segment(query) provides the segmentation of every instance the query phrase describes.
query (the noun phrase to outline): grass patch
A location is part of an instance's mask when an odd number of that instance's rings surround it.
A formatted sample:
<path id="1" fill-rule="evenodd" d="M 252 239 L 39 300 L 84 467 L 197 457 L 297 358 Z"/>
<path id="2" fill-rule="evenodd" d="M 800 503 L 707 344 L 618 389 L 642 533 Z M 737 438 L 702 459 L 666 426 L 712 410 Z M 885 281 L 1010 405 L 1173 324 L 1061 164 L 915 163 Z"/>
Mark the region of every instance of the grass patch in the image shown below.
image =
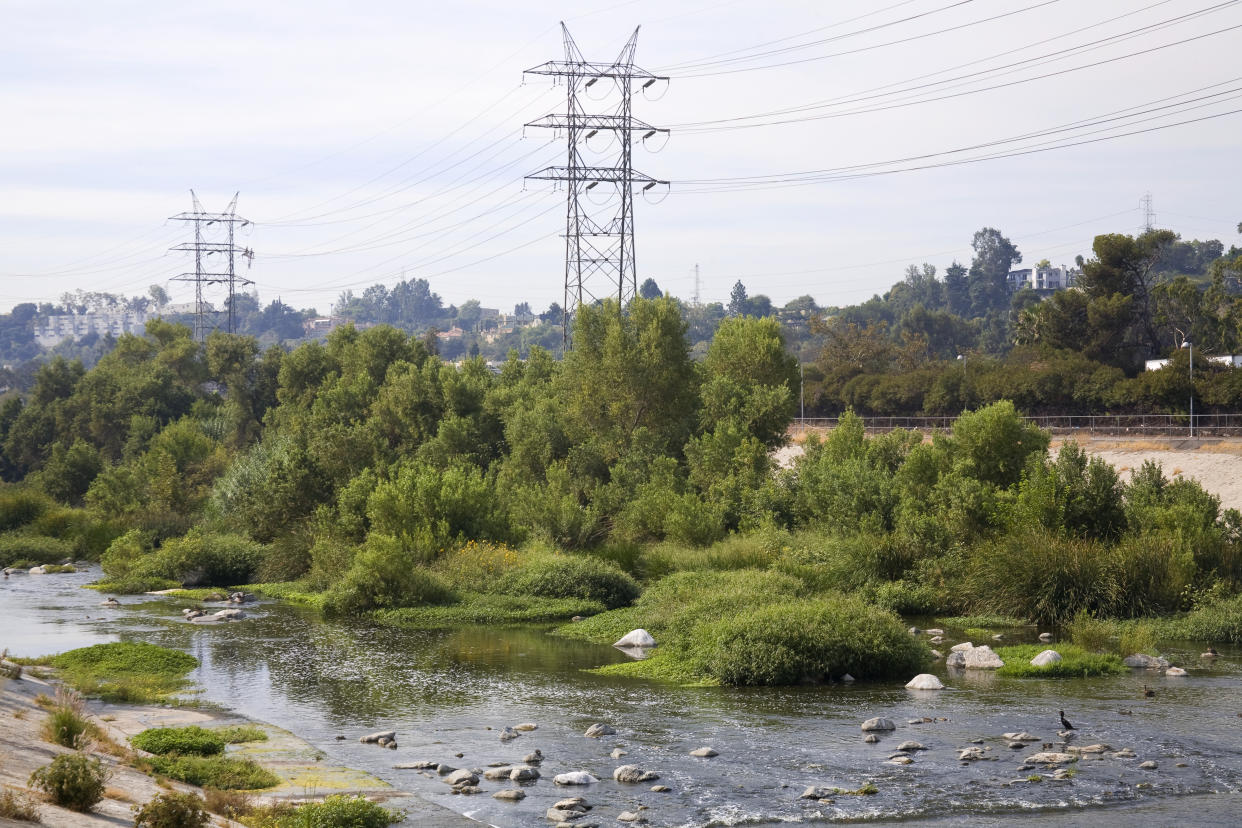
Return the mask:
<path id="1" fill-rule="evenodd" d="M 544 598 L 490 594 L 466 594 L 460 603 L 442 606 L 409 607 L 374 611 L 371 616 L 380 625 L 420 629 L 442 629 L 465 625 L 516 625 L 520 624 L 562 622 L 576 615 L 595 615 L 605 611 L 603 603 L 577 598 Z"/>
<path id="2" fill-rule="evenodd" d="M 282 600 L 291 603 L 308 606 L 322 610 L 327 593 L 312 591 L 305 582 L 299 581 L 289 582 L 263 583 L 251 584 L 236 587 L 233 589 L 248 592 L 265 597 Z"/>
<path id="3" fill-rule="evenodd" d="M 224 753 L 226 741 L 221 734 L 197 726 L 149 728 L 137 734 L 130 740 L 134 747 L 158 755 L 178 754 L 183 755 L 212 756 Z"/>
<path id="4" fill-rule="evenodd" d="M 82 693 L 113 702 L 142 703 L 165 701 L 171 695 L 184 689 L 188 683 L 184 676 L 198 665 L 197 660 L 186 653 L 141 642 L 115 642 L 82 648 L 27 662 L 57 668 L 62 679 Z"/>
<path id="5" fill-rule="evenodd" d="M 684 661 L 673 656 L 670 650 L 657 649 L 646 659 L 623 662 L 603 666 L 587 671 L 599 675 L 614 677 L 636 678 L 657 681 L 685 686 L 719 686 L 720 680 L 703 676 Z"/>
<path id="6" fill-rule="evenodd" d="M 212 729 L 214 733 L 218 735 L 227 743 L 235 744 L 265 741 L 269 740 L 269 735 L 264 729 L 254 725 L 235 725 Z"/>
<path id="7" fill-rule="evenodd" d="M 1158 625 L 1158 630 L 1164 637 L 1185 640 L 1193 640 L 1211 643 L 1219 643 L 1242 644 L 1242 594 L 1227 599 L 1208 604 L 1182 616 L 1165 620 Z"/>
<path id="8" fill-rule="evenodd" d="M 179 582 L 169 579 L 152 576 L 129 575 L 121 577 L 102 580 L 88 586 L 88 588 L 107 593 L 126 595 L 140 594 L 175 588 L 180 586 Z"/>
<path id="9" fill-rule="evenodd" d="M 1032 644 L 1001 647 L 995 651 L 1006 664 L 997 671 L 999 676 L 1030 678 L 1082 678 L 1121 674 L 1125 669 L 1120 657 L 1110 654 L 1091 653 L 1076 645 L 1070 644 L 1047 645 Z M 1041 667 L 1034 666 L 1029 663 L 1032 658 L 1047 649 L 1054 650 L 1062 656 L 1062 662 Z"/>
<path id="10" fill-rule="evenodd" d="M 167 593 L 170 597 L 200 601 L 222 601 L 227 599 L 229 594 L 240 589 L 236 587 L 223 588 L 207 587 L 198 587 L 194 588 L 179 588 Z"/>
<path id="11" fill-rule="evenodd" d="M 85 706 L 80 695 L 73 691 L 62 686 L 57 688 L 55 700 L 46 705 L 48 716 L 43 725 L 42 734 L 46 740 L 65 747 L 77 749 L 83 746 L 85 739 L 95 734 L 96 728 L 88 721 Z"/>
<path id="12" fill-rule="evenodd" d="M 45 574 L 50 574 L 75 573 L 79 570 L 71 564 L 44 564 L 43 569 Z"/>
<path id="13" fill-rule="evenodd" d="M 224 790 L 255 790 L 273 787 L 281 783 L 280 777 L 251 760 L 212 756 L 195 756 L 170 755 L 153 757 L 148 761 L 155 772 L 176 780 L 200 787 L 211 787 Z"/>

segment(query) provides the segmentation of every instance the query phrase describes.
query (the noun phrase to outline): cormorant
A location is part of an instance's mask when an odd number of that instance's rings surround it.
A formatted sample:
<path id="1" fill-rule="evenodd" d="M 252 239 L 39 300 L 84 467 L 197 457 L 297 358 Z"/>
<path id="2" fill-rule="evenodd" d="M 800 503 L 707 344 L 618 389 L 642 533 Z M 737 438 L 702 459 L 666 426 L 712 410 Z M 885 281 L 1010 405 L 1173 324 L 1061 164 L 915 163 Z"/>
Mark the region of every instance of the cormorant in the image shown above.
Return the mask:
<path id="1" fill-rule="evenodd" d="M 1062 726 L 1064 730 L 1075 730 L 1074 726 L 1065 718 L 1064 712 L 1062 709 L 1060 712 L 1060 721 Z"/>
<path id="2" fill-rule="evenodd" d="M 1152 698 L 1156 695 L 1156 691 L 1145 684 L 1143 686 L 1144 696 L 1148 698 Z"/>

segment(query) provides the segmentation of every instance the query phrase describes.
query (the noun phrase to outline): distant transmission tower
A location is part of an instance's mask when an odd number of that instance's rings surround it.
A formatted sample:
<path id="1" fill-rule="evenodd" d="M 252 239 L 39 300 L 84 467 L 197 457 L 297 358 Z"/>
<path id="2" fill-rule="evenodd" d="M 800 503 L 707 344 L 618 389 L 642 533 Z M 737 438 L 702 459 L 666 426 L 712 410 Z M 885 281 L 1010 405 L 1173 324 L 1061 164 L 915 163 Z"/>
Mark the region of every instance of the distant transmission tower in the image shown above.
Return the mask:
<path id="1" fill-rule="evenodd" d="M 237 285 L 252 286 L 253 281 L 237 275 L 235 267 L 237 255 L 243 256 L 251 264 L 254 255 L 252 250 L 234 245 L 235 227 L 250 225 L 249 221 L 234 214 L 239 193 L 235 194 L 224 213 L 207 213 L 192 189 L 193 210 L 172 216 L 170 220 L 194 222 L 194 242 L 179 244 L 169 249 L 174 251 L 193 252 L 195 256 L 195 269 L 193 273 L 182 273 L 172 279 L 176 281 L 194 282 L 195 287 L 195 310 L 194 337 L 202 342 L 210 330 L 215 328 L 214 319 L 216 313 L 204 297 L 204 288 L 222 283 L 228 287 L 227 308 L 228 318 L 227 329 L 229 333 L 235 333 L 235 297 Z M 226 242 L 204 241 L 204 230 L 218 224 L 225 228 Z M 207 258 L 221 253 L 226 260 L 215 271 L 210 267 Z M 212 324 L 208 324 L 208 314 L 212 315 Z"/>
<path id="2" fill-rule="evenodd" d="M 565 60 L 547 62 L 523 73 L 564 79 L 567 92 L 567 111 L 563 114 L 550 114 L 525 126 L 564 130 L 567 138 L 567 165 L 548 167 L 526 177 L 534 180 L 565 181 L 567 202 L 563 336 L 568 347 L 573 315 L 581 304 L 614 295 L 622 307 L 637 294 L 633 208 L 633 198 L 636 188 L 644 192 L 667 183 L 633 170 L 632 151 L 635 132 L 642 132 L 641 142 L 669 130 L 657 128 L 633 118 L 631 108 L 633 95 L 669 78 L 652 74 L 633 65 L 638 31 L 637 27 L 616 60 L 607 64 L 586 61 L 562 22 Z M 607 166 L 584 161 L 584 149 L 589 150 L 588 141 L 600 133 L 611 133 L 619 147 L 615 158 Z M 610 97 L 587 92 L 601 80 L 612 81 L 620 99 L 610 113 L 589 115 L 584 104 Z M 604 194 L 592 192 L 599 184 L 612 185 Z M 602 202 L 593 200 L 603 194 Z"/>
<path id="3" fill-rule="evenodd" d="M 700 287 L 701 289 L 700 274 L 700 267 L 697 262 L 694 266 L 694 288 L 693 305 L 697 308 L 701 302 Z"/>
<path id="4" fill-rule="evenodd" d="M 1144 232 L 1150 232 L 1154 229 L 1155 221 L 1155 214 L 1153 208 L 1153 198 L 1151 192 L 1146 192 L 1141 200 L 1141 204 L 1144 214 L 1144 222 L 1143 226 Z"/>

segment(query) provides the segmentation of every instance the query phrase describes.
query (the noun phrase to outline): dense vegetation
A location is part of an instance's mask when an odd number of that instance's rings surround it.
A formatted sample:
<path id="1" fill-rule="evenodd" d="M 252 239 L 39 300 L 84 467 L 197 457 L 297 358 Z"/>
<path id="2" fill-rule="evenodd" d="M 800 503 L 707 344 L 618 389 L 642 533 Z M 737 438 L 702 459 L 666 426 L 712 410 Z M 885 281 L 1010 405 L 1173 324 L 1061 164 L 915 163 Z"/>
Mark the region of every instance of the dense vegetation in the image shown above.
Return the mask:
<path id="1" fill-rule="evenodd" d="M 0 490 L 0 554 L 5 561 L 100 556 L 110 591 L 246 584 L 341 615 L 367 614 L 383 623 L 435 626 L 472 621 L 511 623 L 597 615 L 572 633 L 607 640 L 642 625 L 669 644 L 639 672 L 737 684 L 895 675 L 917 667 L 925 651 L 894 631 L 897 613 L 998 613 L 1058 625 L 1080 616 L 1131 618 L 1226 606 L 1242 574 L 1242 518 L 1199 487 L 1148 464 L 1123 483 L 1116 471 L 1070 444 L 1050 457 L 1048 435 L 1024 422 L 1013 402 L 1001 401 L 967 412 L 934 441 L 903 431 L 870 438 L 852 413 L 789 469 L 775 469 L 770 451 L 783 443 L 797 400 L 798 368 L 777 318 L 740 315 L 724 318 L 699 360 L 693 356 L 685 310 L 673 299 L 658 296 L 580 309 L 572 349 L 560 362 L 537 346 L 494 372 L 480 359 L 448 364 L 420 338 L 390 327 L 344 328 L 290 352 L 219 332 L 196 344 L 187 328 L 156 321 L 143 338 L 123 336 L 92 370 L 58 359 L 41 368 L 27 397 L 0 411 L 0 465 L 18 485 Z M 1170 246 L 1158 238 L 1103 237 L 1082 276 L 1089 303 L 1134 287 L 1125 275 Z M 995 230 L 979 238 L 979 259 L 964 277 L 972 308 L 996 307 L 1013 252 Z M 1060 351 L 1031 344 L 1067 383 L 1093 374 Z M 1151 320 L 1135 311 L 1118 330 L 1136 355 Z M 847 389 L 854 380 L 842 373 L 831 387 Z M 1101 369 L 1128 382 L 1123 365 Z"/>

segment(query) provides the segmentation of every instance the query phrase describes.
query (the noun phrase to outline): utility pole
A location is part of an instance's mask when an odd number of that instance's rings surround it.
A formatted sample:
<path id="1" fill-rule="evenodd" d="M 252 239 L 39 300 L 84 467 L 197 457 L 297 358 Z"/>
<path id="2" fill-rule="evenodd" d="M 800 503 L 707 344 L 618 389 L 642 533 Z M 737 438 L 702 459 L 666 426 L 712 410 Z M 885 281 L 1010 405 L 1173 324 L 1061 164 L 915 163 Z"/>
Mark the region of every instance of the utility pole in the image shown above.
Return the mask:
<path id="1" fill-rule="evenodd" d="M 1141 200 L 1141 204 L 1144 214 L 1143 232 L 1151 232 L 1154 228 L 1155 220 L 1155 216 L 1153 208 L 1153 198 L 1151 192 L 1146 192 Z"/>
<path id="2" fill-rule="evenodd" d="M 567 203 L 563 324 L 565 345 L 569 347 L 573 315 L 582 304 L 615 295 L 621 308 L 637 294 L 633 208 L 635 189 L 644 192 L 668 183 L 635 171 L 631 162 L 635 132 L 642 132 L 641 141 L 668 131 L 639 121 L 632 116 L 632 97 L 668 77 L 655 75 L 633 65 L 638 27 L 612 64 L 586 61 L 565 26 L 561 24 L 565 54 L 563 61 L 550 61 L 527 70 L 524 74 L 543 75 L 565 80 L 567 105 L 565 114 L 549 114 L 525 126 L 564 130 L 567 141 L 567 165 L 550 167 L 528 175 L 528 179 L 565 182 Z M 587 92 L 600 81 L 611 82 L 620 98 L 610 113 L 590 114 L 585 110 L 595 94 Z M 588 141 L 601 133 L 611 134 L 618 145 L 615 157 L 607 165 L 587 163 Z M 599 184 L 612 185 L 603 203 L 595 203 L 593 191 Z"/>
<path id="3" fill-rule="evenodd" d="M 247 259 L 248 265 L 253 262 L 253 250 L 235 245 L 235 229 L 250 225 L 249 221 L 236 215 L 237 192 L 224 213 L 209 213 L 204 210 L 195 193 L 191 190 L 193 210 L 172 216 L 170 220 L 192 222 L 194 226 L 194 241 L 173 246 L 170 250 L 194 253 L 195 268 L 193 273 L 183 273 L 173 277 L 174 281 L 194 282 L 195 288 L 195 311 L 194 334 L 196 340 L 204 342 L 209 328 L 216 328 L 215 324 L 208 325 L 207 317 L 210 305 L 205 298 L 203 288 L 219 284 L 227 285 L 228 333 L 235 333 L 235 298 L 237 286 L 253 286 L 253 281 L 237 275 L 235 266 L 237 255 Z M 204 230 L 218 224 L 225 228 L 225 242 L 204 241 Z M 206 258 L 220 253 L 226 257 L 221 269 L 212 270 Z"/>

